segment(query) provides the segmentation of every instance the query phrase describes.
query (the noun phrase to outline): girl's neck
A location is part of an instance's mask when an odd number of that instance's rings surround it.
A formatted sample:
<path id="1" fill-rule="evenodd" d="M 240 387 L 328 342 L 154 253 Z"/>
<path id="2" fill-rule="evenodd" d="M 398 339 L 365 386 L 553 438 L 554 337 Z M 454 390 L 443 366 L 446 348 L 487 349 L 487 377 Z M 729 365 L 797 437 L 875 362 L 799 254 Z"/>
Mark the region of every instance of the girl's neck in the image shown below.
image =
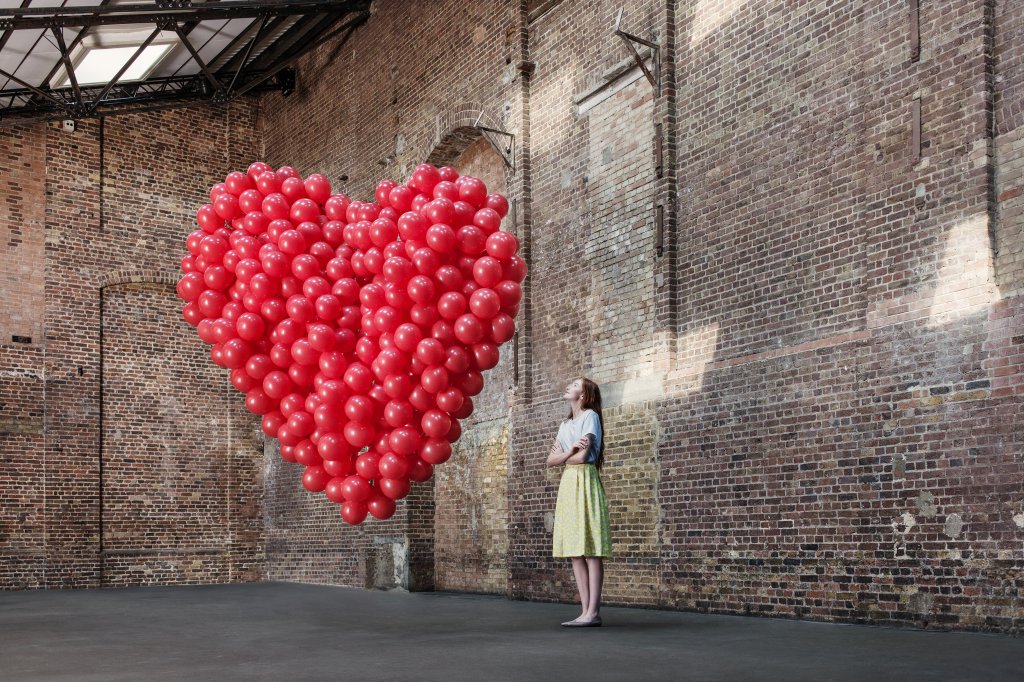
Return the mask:
<path id="1" fill-rule="evenodd" d="M 581 405 L 581 403 L 577 401 L 570 402 L 572 413 L 574 419 L 578 417 L 584 410 Z"/>

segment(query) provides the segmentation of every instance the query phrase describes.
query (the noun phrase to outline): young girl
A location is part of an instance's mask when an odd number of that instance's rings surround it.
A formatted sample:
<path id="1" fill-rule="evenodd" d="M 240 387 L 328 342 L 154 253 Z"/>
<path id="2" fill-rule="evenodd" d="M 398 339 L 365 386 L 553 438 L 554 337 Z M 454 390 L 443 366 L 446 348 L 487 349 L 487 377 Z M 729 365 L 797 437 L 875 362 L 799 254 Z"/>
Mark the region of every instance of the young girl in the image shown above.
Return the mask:
<path id="1" fill-rule="evenodd" d="M 564 465 L 556 503 L 553 533 L 553 557 L 572 557 L 573 569 L 580 595 L 582 614 L 574 620 L 561 624 L 570 627 L 601 626 L 599 609 L 603 575 L 602 557 L 611 557 L 611 540 L 607 499 L 599 474 L 603 461 L 604 449 L 600 391 L 598 385 L 582 376 L 569 384 L 563 397 L 570 405 L 569 416 L 561 424 L 547 459 L 547 466 Z"/>

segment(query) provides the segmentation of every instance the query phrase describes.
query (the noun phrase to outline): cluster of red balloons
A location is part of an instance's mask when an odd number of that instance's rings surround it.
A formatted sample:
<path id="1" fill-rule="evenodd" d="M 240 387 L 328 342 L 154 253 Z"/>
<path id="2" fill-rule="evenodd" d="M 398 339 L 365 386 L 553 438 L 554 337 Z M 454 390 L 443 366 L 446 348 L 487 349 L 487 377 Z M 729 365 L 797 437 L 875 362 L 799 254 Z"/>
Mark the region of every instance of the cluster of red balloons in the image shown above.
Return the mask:
<path id="1" fill-rule="evenodd" d="M 294 169 L 255 162 L 244 173 L 233 172 L 210 189 L 210 202 L 197 211 L 199 229 L 188 235 L 177 292 L 186 303 L 182 315 L 211 346 L 211 360 L 230 371 L 231 384 L 244 393 L 246 408 L 262 417 L 263 432 L 280 440 L 283 459 L 304 465 L 303 486 L 340 504 L 345 522 L 358 525 L 370 514 L 379 519 L 388 519 L 414 482 L 428 481 L 435 465 L 446 462 L 483 385 L 482 373 L 499 363 L 499 347 L 513 337 L 526 269 L 516 236 L 499 228 L 509 206 L 504 196 L 488 193 L 484 182 L 449 168 L 420 164 L 405 185 L 386 180 L 377 185 L 374 202 L 353 201 L 343 194 L 333 194 L 329 180 L 317 173 L 303 179 Z"/>

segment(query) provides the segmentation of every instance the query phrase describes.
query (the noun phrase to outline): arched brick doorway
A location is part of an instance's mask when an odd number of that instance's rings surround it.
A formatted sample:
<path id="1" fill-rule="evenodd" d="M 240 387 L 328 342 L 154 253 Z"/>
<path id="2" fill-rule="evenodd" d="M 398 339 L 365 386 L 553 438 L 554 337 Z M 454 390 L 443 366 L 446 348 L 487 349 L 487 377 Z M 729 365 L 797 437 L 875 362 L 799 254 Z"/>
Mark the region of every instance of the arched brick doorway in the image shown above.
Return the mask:
<path id="1" fill-rule="evenodd" d="M 508 428 L 513 380 L 512 344 L 503 348 L 500 364 L 488 372 L 484 391 L 474 398 L 475 413 L 464 423 L 463 434 L 450 461 L 436 469 L 434 530 L 435 540 L 435 589 L 442 590 L 484 592 L 504 594 L 508 588 L 508 515 L 507 492 L 508 457 Z M 440 165 L 451 165 L 462 175 L 470 175 L 484 180 L 490 192 L 508 194 L 508 169 L 502 158 L 477 129 L 460 126 L 445 136 L 430 157 L 431 162 Z"/>

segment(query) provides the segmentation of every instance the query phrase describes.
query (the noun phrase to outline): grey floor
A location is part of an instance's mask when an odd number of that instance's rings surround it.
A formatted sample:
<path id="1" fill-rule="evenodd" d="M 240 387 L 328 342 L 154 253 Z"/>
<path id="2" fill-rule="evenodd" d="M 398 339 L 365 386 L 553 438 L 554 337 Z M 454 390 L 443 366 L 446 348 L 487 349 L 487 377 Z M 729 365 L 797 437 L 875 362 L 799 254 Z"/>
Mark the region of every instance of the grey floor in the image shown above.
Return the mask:
<path id="1" fill-rule="evenodd" d="M 774 619 L 604 607 L 602 628 L 568 630 L 557 624 L 578 615 L 571 605 L 509 601 L 498 597 L 436 593 L 370 592 L 356 589 L 279 583 L 0 593 L 0 679 L 5 680 L 400 680 L 915 680 L 1024 680 L 1024 639 L 984 634 L 937 632 Z"/>

